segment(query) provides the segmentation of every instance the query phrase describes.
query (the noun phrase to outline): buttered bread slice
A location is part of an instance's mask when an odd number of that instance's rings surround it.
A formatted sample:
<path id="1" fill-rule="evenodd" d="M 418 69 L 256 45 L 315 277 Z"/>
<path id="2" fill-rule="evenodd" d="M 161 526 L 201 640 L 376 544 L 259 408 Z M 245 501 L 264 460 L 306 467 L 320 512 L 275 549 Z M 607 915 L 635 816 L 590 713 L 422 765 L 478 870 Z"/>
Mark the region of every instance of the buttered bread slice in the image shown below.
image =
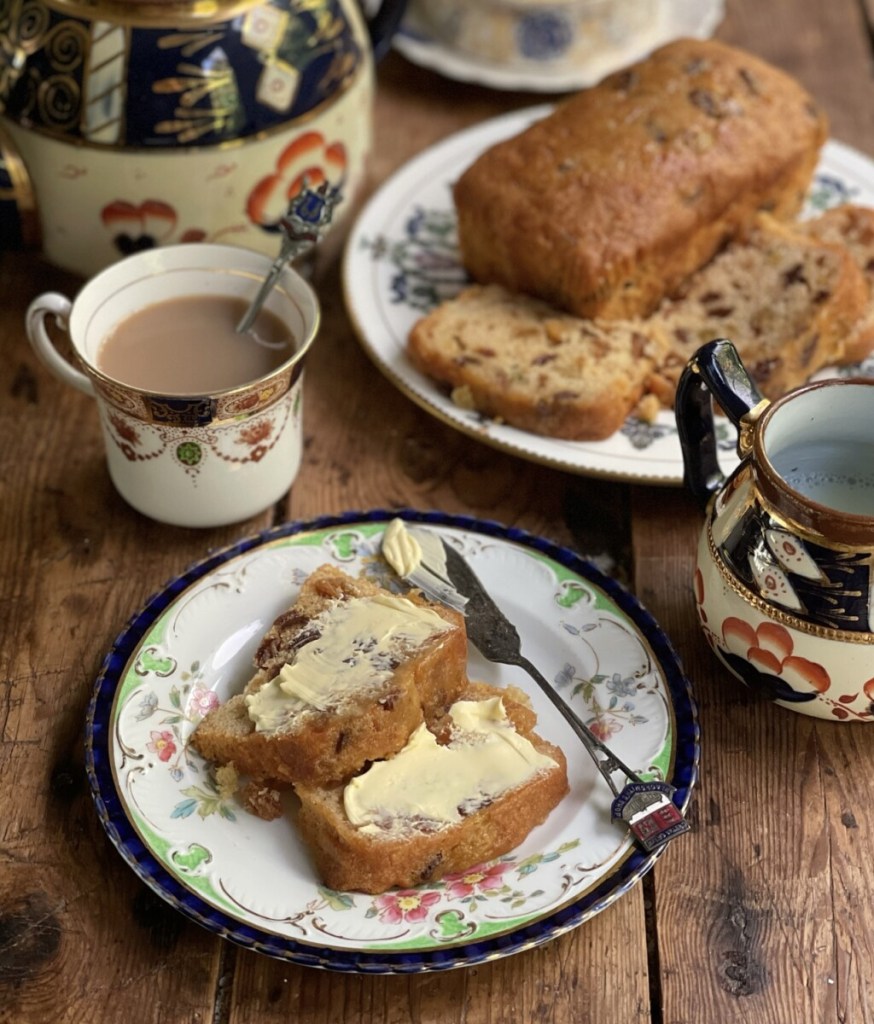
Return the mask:
<path id="1" fill-rule="evenodd" d="M 418 726 L 403 749 L 393 757 L 373 764 L 348 782 L 326 787 L 299 784 L 294 787 L 302 803 L 296 823 L 324 883 L 331 888 L 375 893 L 429 882 L 500 856 L 519 845 L 534 827 L 543 821 L 568 791 L 566 759 L 562 751 L 534 733 L 536 717 L 521 692 L 473 683 L 442 719 Z"/>
<path id="2" fill-rule="evenodd" d="M 349 777 L 369 761 L 388 757 L 400 750 L 422 721 L 442 715 L 466 685 L 467 640 L 462 617 L 451 609 L 429 603 L 414 593 L 400 598 L 366 579 L 354 578 L 327 564 L 308 576 L 294 605 L 276 620 L 261 643 L 254 659 L 258 670 L 243 692 L 207 715 L 194 731 L 190 743 L 205 758 L 219 764 L 233 764 L 238 774 L 278 783 L 325 783 Z"/>

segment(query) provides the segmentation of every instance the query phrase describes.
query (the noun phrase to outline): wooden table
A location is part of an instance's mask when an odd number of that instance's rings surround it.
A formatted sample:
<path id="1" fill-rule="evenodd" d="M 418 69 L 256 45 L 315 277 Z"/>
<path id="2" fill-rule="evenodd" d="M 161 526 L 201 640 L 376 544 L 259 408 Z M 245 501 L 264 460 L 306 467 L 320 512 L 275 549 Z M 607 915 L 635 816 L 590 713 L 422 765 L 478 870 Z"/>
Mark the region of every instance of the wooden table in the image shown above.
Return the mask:
<path id="1" fill-rule="evenodd" d="M 203 532 L 162 527 L 134 514 L 115 494 L 106 473 L 95 412 L 90 401 L 49 377 L 30 351 L 21 325 L 28 300 L 45 288 L 74 289 L 78 283 L 44 265 L 34 253 L 6 251 L 0 258 L 0 518 L 0 699 L 2 806 L 0 813 L 0 1021 L 6 1024 L 151 1022 L 353 1024 L 544 1022 L 610 1024 L 781 1024 L 874 1021 L 874 800 L 874 733 L 864 726 L 826 724 L 751 699 L 716 664 L 697 631 L 690 581 L 700 512 L 682 491 L 585 479 L 501 454 L 438 423 L 394 389 L 362 354 L 342 306 L 337 259 L 319 269 L 317 284 L 325 309 L 323 333 L 308 365 L 305 460 L 300 476 L 283 508 L 232 528 Z M 83 726 L 87 702 L 103 654 L 132 611 L 180 569 L 212 549 L 288 518 L 398 505 L 463 512 L 516 524 L 603 561 L 653 612 L 678 649 L 699 700 L 703 758 L 690 816 L 693 832 L 671 846 L 643 882 L 584 926 L 540 948 L 479 967 L 408 977 L 349 976 L 293 966 L 232 945 L 183 918 L 137 879 L 111 846 L 95 814 L 84 771 Z M 718 37 L 744 46 L 796 74 L 828 110 L 833 136 L 874 156 L 874 85 L 872 79 L 873 0 L 730 0 Z M 376 145 L 372 163 L 372 188 L 421 148 L 461 127 L 543 99 L 451 83 L 391 55 L 379 68 Z"/>

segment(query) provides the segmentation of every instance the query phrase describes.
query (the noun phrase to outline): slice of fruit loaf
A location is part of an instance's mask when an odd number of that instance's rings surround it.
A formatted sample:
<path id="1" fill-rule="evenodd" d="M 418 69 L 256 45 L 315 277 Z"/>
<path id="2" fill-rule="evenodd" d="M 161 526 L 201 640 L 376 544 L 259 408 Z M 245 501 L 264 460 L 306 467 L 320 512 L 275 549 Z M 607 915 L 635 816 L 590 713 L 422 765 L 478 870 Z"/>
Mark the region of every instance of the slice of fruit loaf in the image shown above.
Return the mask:
<path id="1" fill-rule="evenodd" d="M 859 267 L 845 246 L 825 243 L 798 229 L 762 214 L 747 241 L 732 244 L 686 282 L 682 294 L 664 302 L 648 324 L 667 333 L 672 350 L 648 385 L 666 406 L 672 407 L 681 371 L 701 345 L 719 336 L 733 341 L 747 369 L 765 396 L 773 399 L 802 384 L 822 368 L 846 360 L 845 345 L 869 310 L 868 286 Z"/>
<path id="2" fill-rule="evenodd" d="M 403 750 L 391 759 L 377 763 L 346 784 L 323 787 L 295 785 L 302 804 L 296 822 L 324 884 L 334 889 L 379 893 L 394 887 L 409 888 L 488 861 L 518 846 L 534 827 L 543 821 L 568 791 L 566 759 L 562 751 L 533 732 L 537 717 L 518 692 L 473 683 L 442 720 L 419 727 Z"/>
<path id="3" fill-rule="evenodd" d="M 667 352 L 667 342 L 660 332 L 635 323 L 614 322 L 606 326 L 570 316 L 545 303 L 493 285 L 471 287 L 441 305 L 414 325 L 408 341 L 409 358 L 425 373 L 450 388 L 454 402 L 534 433 L 569 439 L 603 439 L 614 433 L 636 405 L 647 381 Z"/>
<path id="4" fill-rule="evenodd" d="M 349 777 L 368 761 L 392 755 L 402 748 L 419 723 L 442 714 L 466 685 L 467 640 L 462 616 L 444 606 L 430 604 L 415 593 L 399 598 L 366 579 L 353 578 L 328 564 L 314 571 L 302 584 L 298 600 L 268 630 L 255 655 L 257 671 L 243 692 L 209 713 L 193 732 L 190 743 L 205 758 L 222 765 L 231 764 L 241 776 L 281 783 L 323 783 Z"/>
<path id="5" fill-rule="evenodd" d="M 851 204 L 845 204 L 834 208 L 812 219 L 801 223 L 799 227 L 812 237 L 827 243 L 845 245 L 851 255 L 864 274 L 868 289 L 868 305 L 866 313 L 846 340 L 843 362 L 852 363 L 860 362 L 869 355 L 874 345 L 874 209 Z"/>

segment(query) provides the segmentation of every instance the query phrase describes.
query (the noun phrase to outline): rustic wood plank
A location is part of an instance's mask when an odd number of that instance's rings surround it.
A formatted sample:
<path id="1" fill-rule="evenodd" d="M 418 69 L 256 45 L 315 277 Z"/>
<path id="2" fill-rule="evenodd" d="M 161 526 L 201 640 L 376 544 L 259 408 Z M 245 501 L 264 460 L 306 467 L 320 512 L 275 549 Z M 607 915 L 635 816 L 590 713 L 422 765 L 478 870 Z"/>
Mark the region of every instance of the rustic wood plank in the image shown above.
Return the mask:
<path id="1" fill-rule="evenodd" d="M 676 643 L 699 700 L 702 732 L 702 773 L 693 807 L 694 834 L 669 851 L 655 871 L 659 983 L 664 1021 L 718 1020 L 722 1024 L 785 1021 L 872 1021 L 874 987 L 865 966 L 870 959 L 874 916 L 869 901 L 858 897 L 871 884 L 869 859 L 860 852 L 860 839 L 874 824 L 867 801 L 860 802 L 852 782 L 870 775 L 874 753 L 862 728 L 821 723 L 769 704 L 759 704 L 713 659 L 698 629 L 691 584 L 697 535 L 703 518 L 683 493 L 638 489 L 633 498 L 632 533 L 637 590 Z M 828 112 L 834 136 L 874 156 L 870 38 L 861 5 L 852 0 L 833 3 L 733 0 L 719 35 L 766 57 L 799 77 Z"/>
<path id="2" fill-rule="evenodd" d="M 210 1020 L 222 943 L 187 921 L 139 882 L 112 847 L 96 817 L 85 776 L 83 738 L 86 707 L 103 654 L 135 608 L 160 585 L 212 545 L 229 542 L 235 531 L 200 532 L 164 529 L 134 513 L 116 495 L 106 473 L 96 413 L 91 400 L 54 380 L 35 359 L 23 335 L 24 310 L 31 297 L 48 288 L 71 293 L 79 282 L 47 269 L 36 258 L 20 252 L 0 255 L 0 292 L 5 313 L 0 324 L 0 394 L 0 433 L 6 441 L 0 448 L 0 576 L 7 582 L 0 597 L 0 773 L 4 781 L 3 811 L 0 815 L 0 1021 L 33 1024 L 47 1020 L 87 1022 L 118 1019 L 148 1020 Z"/>
<path id="3" fill-rule="evenodd" d="M 633 937 L 644 933 L 639 889 L 585 925 L 543 947 L 512 956 L 497 962 L 461 970 L 408 977 L 367 977 L 330 974 L 271 961 L 255 954 L 243 953 L 238 960 L 229 1024 L 256 1024 L 293 1019 L 300 1024 L 362 1024 L 368 1022 L 388 1024 L 528 1024 L 556 1022 L 616 1020 L 636 1024 L 650 1021 L 646 959 Z"/>

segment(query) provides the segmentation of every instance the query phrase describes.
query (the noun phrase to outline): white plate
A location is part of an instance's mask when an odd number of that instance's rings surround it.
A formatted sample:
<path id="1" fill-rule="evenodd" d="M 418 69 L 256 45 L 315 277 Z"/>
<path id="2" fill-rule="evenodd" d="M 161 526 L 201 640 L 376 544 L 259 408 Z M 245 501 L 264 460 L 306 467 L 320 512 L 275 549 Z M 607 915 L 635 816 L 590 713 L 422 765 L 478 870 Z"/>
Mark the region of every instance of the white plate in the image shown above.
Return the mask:
<path id="1" fill-rule="evenodd" d="M 354 225 L 344 253 L 343 284 L 347 307 L 359 338 L 375 363 L 401 391 L 443 422 L 508 453 L 576 473 L 626 481 L 670 485 L 683 483 L 682 457 L 673 413 L 663 410 L 653 425 L 630 417 L 620 431 L 605 441 L 573 441 L 544 437 L 495 422 L 475 412 L 459 408 L 436 383 L 410 365 L 404 346 L 413 323 L 443 300 L 457 294 L 468 280 L 458 258 L 455 218 L 450 185 L 486 147 L 519 132 L 553 108 L 543 105 L 497 117 L 449 137 L 408 162 L 374 194 Z M 826 143 L 804 214 L 808 214 L 848 201 L 874 206 L 874 161 L 835 141 Z M 717 422 L 718 442 L 726 471 L 736 465 L 734 429 L 722 417 Z M 874 373 L 874 357 L 863 364 L 866 373 Z"/>
<path id="2" fill-rule="evenodd" d="M 629 44 L 606 51 L 595 60 L 571 67 L 545 62 L 540 67 L 508 68 L 456 51 L 431 36 L 428 28 L 412 9 L 406 16 L 400 30 L 394 38 L 393 45 L 401 54 L 412 62 L 456 80 L 478 84 L 498 89 L 543 92 L 559 92 L 581 88 L 593 84 L 605 75 L 641 58 L 662 44 L 679 37 L 708 38 L 725 15 L 723 0 L 660 0 L 657 23 L 650 32 L 641 35 Z"/>
<path id="3" fill-rule="evenodd" d="M 135 616 L 110 650 L 94 691 L 87 724 L 87 769 L 101 821 L 123 857 L 146 883 L 182 912 L 224 937 L 280 958 L 333 970 L 384 973 L 436 970 L 485 961 L 545 942 L 588 919 L 628 890 L 653 864 L 660 851 L 647 855 L 632 844 L 624 827 L 610 823 L 611 792 L 561 715 L 522 671 L 488 663 L 473 651 L 468 669 L 472 678 L 521 686 L 531 694 L 541 735 L 561 745 L 567 754 L 571 792 L 524 844 L 501 859 L 399 896 L 336 892 L 321 886 L 289 817 L 266 823 L 220 795 L 204 761 L 186 743 L 205 710 L 241 689 L 251 672 L 253 651 L 270 622 L 293 601 L 302 578 L 325 561 L 388 582 L 389 573 L 378 552 L 385 525 L 397 512 L 375 511 L 281 527 L 211 556 L 173 581 Z M 572 553 L 527 534 L 469 518 L 405 511 L 402 515 L 437 531 L 459 547 L 519 629 L 524 649 L 570 704 L 633 769 L 675 785 L 677 806 L 686 808 L 698 767 L 697 719 L 689 688 L 666 637 L 633 597 Z"/>

